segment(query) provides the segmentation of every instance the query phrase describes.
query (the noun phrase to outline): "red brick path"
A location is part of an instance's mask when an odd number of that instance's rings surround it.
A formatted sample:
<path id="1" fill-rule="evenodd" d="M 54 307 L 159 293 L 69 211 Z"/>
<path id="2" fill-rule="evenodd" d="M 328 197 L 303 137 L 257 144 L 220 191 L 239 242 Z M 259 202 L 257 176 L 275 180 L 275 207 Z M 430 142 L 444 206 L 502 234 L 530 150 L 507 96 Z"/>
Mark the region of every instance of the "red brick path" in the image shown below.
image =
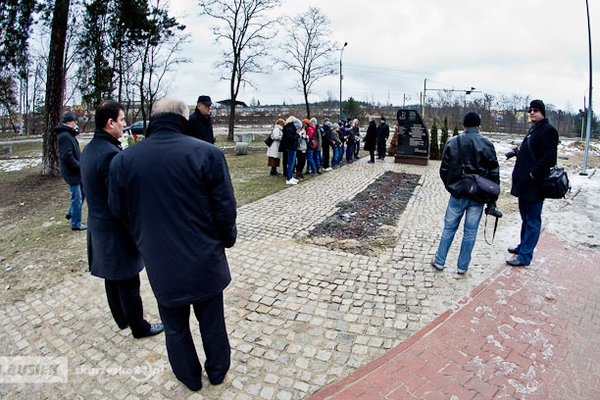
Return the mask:
<path id="1" fill-rule="evenodd" d="M 383 356 L 360 369 L 346 378 L 314 394 L 309 400 L 334 399 L 535 399 L 600 399 L 600 251 L 583 250 L 567 246 L 548 234 L 542 234 L 532 265 L 528 268 L 501 267 L 494 275 L 475 289 L 470 296 L 461 300 L 454 310 L 449 310 L 428 326 Z"/>

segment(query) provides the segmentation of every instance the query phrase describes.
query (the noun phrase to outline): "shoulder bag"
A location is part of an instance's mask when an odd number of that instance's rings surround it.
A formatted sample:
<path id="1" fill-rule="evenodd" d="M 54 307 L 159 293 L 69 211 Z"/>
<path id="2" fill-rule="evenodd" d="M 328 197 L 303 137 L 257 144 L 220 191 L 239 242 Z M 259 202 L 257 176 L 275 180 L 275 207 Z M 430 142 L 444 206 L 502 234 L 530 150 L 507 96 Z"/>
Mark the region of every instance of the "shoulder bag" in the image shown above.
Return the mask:
<path id="1" fill-rule="evenodd" d="M 542 193 L 544 198 L 558 199 L 563 198 L 570 189 L 570 184 L 567 172 L 562 168 L 555 168 L 550 169 L 549 175 L 542 182 Z M 527 147 L 534 162 L 537 162 L 536 158 L 530 145 L 528 136 Z"/>
<path id="2" fill-rule="evenodd" d="M 461 187 L 461 194 L 466 197 L 481 203 L 487 203 L 494 202 L 498 199 L 500 192 L 499 184 L 484 177 L 478 174 L 465 174 L 462 156 L 460 136 L 457 136 L 460 163 L 462 168 Z"/>

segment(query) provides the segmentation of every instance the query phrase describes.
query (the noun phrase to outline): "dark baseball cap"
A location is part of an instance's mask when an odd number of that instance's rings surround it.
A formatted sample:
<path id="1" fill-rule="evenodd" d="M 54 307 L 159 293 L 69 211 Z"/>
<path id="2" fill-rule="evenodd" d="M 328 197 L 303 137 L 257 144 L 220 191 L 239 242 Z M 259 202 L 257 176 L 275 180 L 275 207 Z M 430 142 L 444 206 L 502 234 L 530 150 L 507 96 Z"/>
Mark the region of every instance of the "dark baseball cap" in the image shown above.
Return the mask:
<path id="1" fill-rule="evenodd" d="M 205 105 L 208 106 L 212 105 L 212 102 L 210 97 L 206 95 L 202 95 L 198 97 L 197 103 L 200 103 Z"/>
<path id="2" fill-rule="evenodd" d="M 62 122 L 64 123 L 78 120 L 76 116 L 72 113 L 70 112 L 68 112 L 64 114 L 62 118 Z"/>

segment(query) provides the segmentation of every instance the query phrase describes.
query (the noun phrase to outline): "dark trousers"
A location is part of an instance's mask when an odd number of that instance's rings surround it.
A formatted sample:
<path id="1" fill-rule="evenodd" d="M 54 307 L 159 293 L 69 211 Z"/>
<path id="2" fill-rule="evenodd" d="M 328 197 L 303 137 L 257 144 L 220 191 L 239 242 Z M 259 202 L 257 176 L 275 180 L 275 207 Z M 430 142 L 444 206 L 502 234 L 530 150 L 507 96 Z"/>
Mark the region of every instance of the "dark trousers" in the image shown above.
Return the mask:
<path id="1" fill-rule="evenodd" d="M 326 141 L 323 141 L 322 150 L 322 164 L 323 168 L 329 168 L 330 166 L 330 143 Z"/>
<path id="2" fill-rule="evenodd" d="M 385 158 L 386 146 L 386 141 L 377 141 L 377 148 L 378 158 L 382 160 Z"/>
<path id="3" fill-rule="evenodd" d="M 529 265 L 532 259 L 534 250 L 538 242 L 541 230 L 541 216 L 543 204 L 543 201 L 536 202 L 524 200 L 520 198 L 518 200 L 519 209 L 522 221 L 520 236 L 520 243 L 518 247 L 518 260 L 525 265 Z"/>
<path id="4" fill-rule="evenodd" d="M 133 277 L 123 280 L 105 280 L 105 288 L 109 307 L 115 321 L 120 329 L 124 329 L 130 325 L 133 337 L 139 337 L 145 335 L 150 328 L 150 324 L 143 318 L 143 307 L 142 300 L 140 296 L 140 284 L 139 273 Z"/>
<path id="5" fill-rule="evenodd" d="M 298 175 L 302 176 L 303 175 L 303 171 L 306 164 L 306 153 L 300 152 L 302 151 L 297 151 L 296 156 L 296 173 L 297 177 Z"/>
<path id="6" fill-rule="evenodd" d="M 202 368 L 193 341 L 189 323 L 190 305 L 168 308 L 159 304 L 158 307 L 165 331 L 166 345 L 170 364 L 176 377 L 190 389 L 196 391 L 202 387 Z M 226 329 L 224 315 L 223 296 L 222 292 L 215 297 L 204 302 L 192 304 L 194 312 L 199 324 L 206 360 L 204 365 L 211 384 L 215 385 L 222 383 L 230 366 L 230 355 L 231 351 Z"/>
<path id="7" fill-rule="evenodd" d="M 374 163 L 375 159 L 374 154 L 374 150 L 369 150 L 370 160 L 370 161 Z"/>

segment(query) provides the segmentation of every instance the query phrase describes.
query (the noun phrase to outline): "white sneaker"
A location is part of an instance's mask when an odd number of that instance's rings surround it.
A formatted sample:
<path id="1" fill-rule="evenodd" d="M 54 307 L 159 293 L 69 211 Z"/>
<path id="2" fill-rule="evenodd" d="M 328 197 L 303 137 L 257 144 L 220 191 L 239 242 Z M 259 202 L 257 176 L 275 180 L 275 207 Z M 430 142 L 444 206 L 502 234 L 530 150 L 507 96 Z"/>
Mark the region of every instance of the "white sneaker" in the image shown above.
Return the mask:
<path id="1" fill-rule="evenodd" d="M 324 171 L 328 172 L 333 170 L 332 169 L 331 167 L 327 167 L 329 168 L 325 168 Z"/>
<path id="2" fill-rule="evenodd" d="M 286 184 L 290 185 L 294 185 L 298 184 L 298 181 L 297 181 L 292 178 L 292 179 L 286 181 Z"/>

